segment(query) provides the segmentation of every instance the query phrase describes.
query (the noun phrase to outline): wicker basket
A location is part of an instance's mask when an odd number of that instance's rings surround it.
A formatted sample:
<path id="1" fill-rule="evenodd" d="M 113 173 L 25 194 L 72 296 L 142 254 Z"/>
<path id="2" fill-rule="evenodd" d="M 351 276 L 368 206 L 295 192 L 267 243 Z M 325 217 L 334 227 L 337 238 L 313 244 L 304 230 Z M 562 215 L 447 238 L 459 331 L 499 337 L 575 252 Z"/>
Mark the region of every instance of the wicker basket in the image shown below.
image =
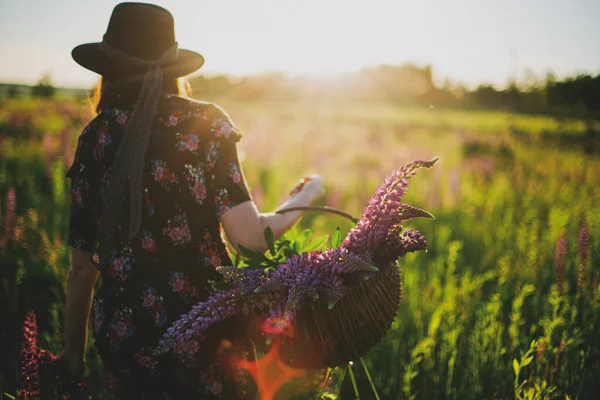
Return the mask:
<path id="1" fill-rule="evenodd" d="M 279 351 L 282 361 L 296 368 L 318 368 L 339 366 L 358 359 L 379 343 L 390 328 L 397 313 L 401 297 L 401 274 L 399 266 L 395 263 L 382 269 L 371 278 L 348 291 L 344 297 L 330 311 L 326 300 L 320 299 L 315 302 L 304 303 L 299 309 L 291 330 L 291 335 L 281 337 Z"/>

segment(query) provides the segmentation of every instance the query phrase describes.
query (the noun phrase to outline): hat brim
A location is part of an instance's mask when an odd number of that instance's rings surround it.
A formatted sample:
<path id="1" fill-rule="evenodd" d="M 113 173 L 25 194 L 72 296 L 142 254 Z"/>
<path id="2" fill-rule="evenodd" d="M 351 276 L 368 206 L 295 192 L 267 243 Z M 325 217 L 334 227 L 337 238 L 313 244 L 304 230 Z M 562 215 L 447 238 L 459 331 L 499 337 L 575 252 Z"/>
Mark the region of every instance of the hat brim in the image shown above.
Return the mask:
<path id="1" fill-rule="evenodd" d="M 146 72 L 143 68 L 127 66 L 117 63 L 105 56 L 100 47 L 101 43 L 87 43 L 75 47 L 72 51 L 72 57 L 81 66 L 111 79 L 130 78 L 138 76 L 142 78 Z M 188 75 L 202 67 L 204 63 L 204 58 L 199 54 L 190 50 L 179 49 L 178 58 L 174 62 L 165 64 L 161 66 L 163 72 L 166 77 L 176 78 Z"/>

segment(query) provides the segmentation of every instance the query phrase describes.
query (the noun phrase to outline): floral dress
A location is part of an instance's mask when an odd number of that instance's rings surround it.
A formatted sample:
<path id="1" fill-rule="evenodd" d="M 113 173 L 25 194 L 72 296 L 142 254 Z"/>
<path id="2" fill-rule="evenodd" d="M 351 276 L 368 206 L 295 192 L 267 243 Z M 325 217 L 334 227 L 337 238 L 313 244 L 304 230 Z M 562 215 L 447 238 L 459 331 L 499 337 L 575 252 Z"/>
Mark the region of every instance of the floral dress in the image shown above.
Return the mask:
<path id="1" fill-rule="evenodd" d="M 154 123 L 144 167 L 144 209 L 139 234 L 131 241 L 125 240 L 129 216 L 127 210 L 128 199 L 125 195 L 125 211 L 116 234 L 116 246 L 106 267 L 99 266 L 102 281 L 93 303 L 93 329 L 95 344 L 104 363 L 126 386 L 169 392 L 172 398 L 190 396 L 194 398 L 239 398 L 228 383 L 232 378 L 221 370 L 216 359 L 217 349 L 223 338 L 243 335 L 241 330 L 226 326 L 202 343 L 193 342 L 179 354 L 152 358 L 152 351 L 167 328 L 196 303 L 204 300 L 215 291 L 222 279 L 213 267 L 231 264 L 230 256 L 221 235 L 220 216 L 229 209 L 251 199 L 237 155 L 236 144 L 241 136 L 227 114 L 216 105 L 169 95 L 161 98 Z M 66 175 L 71 178 L 71 213 L 68 242 L 71 247 L 92 252 L 92 262 L 97 260 L 96 236 L 102 216 L 104 196 L 110 181 L 111 167 L 132 109 L 106 109 L 86 127 L 80 137 L 74 163 Z M 193 369 L 189 368 L 190 359 L 198 366 Z"/>

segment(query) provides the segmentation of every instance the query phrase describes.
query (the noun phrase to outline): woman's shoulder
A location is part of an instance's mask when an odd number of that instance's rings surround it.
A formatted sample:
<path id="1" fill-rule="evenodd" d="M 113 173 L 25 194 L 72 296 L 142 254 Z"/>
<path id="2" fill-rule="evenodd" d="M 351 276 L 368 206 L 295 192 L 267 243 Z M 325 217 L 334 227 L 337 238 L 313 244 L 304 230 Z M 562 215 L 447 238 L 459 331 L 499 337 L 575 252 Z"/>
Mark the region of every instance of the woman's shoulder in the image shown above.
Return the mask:
<path id="1" fill-rule="evenodd" d="M 240 133 L 228 113 L 222 107 L 215 103 L 173 95 L 168 97 L 169 103 L 167 109 L 167 115 L 162 118 L 166 124 L 172 126 L 187 122 L 199 129 L 205 130 L 207 134 L 212 135 L 218 138 L 222 137 L 238 141 L 241 137 Z"/>
<path id="2" fill-rule="evenodd" d="M 215 103 L 172 94 L 173 95 L 166 95 L 168 107 L 167 108 L 174 112 L 178 111 L 180 112 L 184 112 L 190 117 L 200 117 L 211 120 L 225 117 L 229 118 L 227 112 L 220 106 Z"/>

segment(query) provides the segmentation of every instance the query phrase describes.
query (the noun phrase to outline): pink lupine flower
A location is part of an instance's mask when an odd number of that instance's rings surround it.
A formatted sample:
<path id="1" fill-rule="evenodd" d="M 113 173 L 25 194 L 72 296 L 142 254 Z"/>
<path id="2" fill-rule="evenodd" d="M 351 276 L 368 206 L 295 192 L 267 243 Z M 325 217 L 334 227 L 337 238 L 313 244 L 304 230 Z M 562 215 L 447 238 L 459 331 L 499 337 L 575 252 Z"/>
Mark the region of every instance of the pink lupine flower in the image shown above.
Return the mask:
<path id="1" fill-rule="evenodd" d="M 589 230 L 587 224 L 583 223 L 580 228 L 578 239 L 578 253 L 581 264 L 586 265 L 589 258 Z"/>
<path id="2" fill-rule="evenodd" d="M 559 293 L 563 293 L 564 280 L 565 272 L 566 261 L 567 241 L 565 232 L 562 232 L 556 244 L 555 261 L 555 269 L 556 277 Z"/>
<path id="3" fill-rule="evenodd" d="M 14 188 L 10 187 L 8 190 L 6 200 L 4 226 L 4 236 L 2 244 L 2 248 L 6 248 L 8 241 L 12 239 L 14 231 L 14 226 L 16 219 L 16 193 Z"/>

